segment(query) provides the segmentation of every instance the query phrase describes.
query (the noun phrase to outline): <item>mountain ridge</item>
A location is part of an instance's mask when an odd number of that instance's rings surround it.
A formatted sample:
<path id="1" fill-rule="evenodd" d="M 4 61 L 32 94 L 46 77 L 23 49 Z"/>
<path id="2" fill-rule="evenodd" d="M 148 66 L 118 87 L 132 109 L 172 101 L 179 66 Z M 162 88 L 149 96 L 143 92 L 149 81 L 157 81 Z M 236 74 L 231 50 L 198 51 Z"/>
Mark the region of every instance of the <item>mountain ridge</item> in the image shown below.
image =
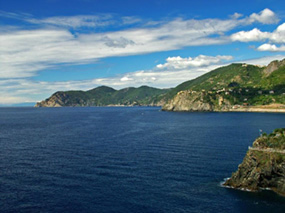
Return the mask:
<path id="1" fill-rule="evenodd" d="M 285 85 L 285 59 L 278 61 L 272 61 L 268 66 L 262 67 L 257 65 L 253 65 L 237 63 L 218 68 L 194 79 L 184 82 L 176 87 L 166 94 L 167 100 L 162 109 L 168 111 L 244 111 L 253 111 L 255 110 L 248 107 L 253 106 L 262 106 L 266 105 L 279 104 L 284 110 L 280 110 L 285 112 Z"/>
<path id="2" fill-rule="evenodd" d="M 37 103 L 34 107 L 53 107 L 74 106 L 72 107 L 81 106 L 131 106 L 142 105 L 161 106 L 160 99 L 159 97 L 167 92 L 170 89 L 161 89 L 145 86 L 141 86 L 137 88 L 133 87 L 124 88 L 119 90 L 116 90 L 110 87 L 106 86 L 100 86 L 93 89 L 85 91 L 78 90 L 72 91 L 59 91 L 55 93 L 50 97 L 43 101 Z"/>
<path id="3" fill-rule="evenodd" d="M 285 59 L 278 61 L 276 60 L 271 62 L 266 66 L 253 65 L 241 63 L 235 63 L 215 69 L 200 76 L 192 80 L 186 81 L 171 89 L 160 89 L 146 86 L 134 87 L 129 87 L 117 90 L 107 86 L 101 86 L 85 91 L 78 90 L 72 91 L 58 91 L 44 101 L 39 102 L 34 106 L 39 107 L 83 106 L 135 106 L 139 105 L 148 106 L 162 106 L 162 110 L 171 111 L 255 111 L 257 106 L 268 106 L 271 108 L 278 105 L 277 109 L 285 112 Z"/>

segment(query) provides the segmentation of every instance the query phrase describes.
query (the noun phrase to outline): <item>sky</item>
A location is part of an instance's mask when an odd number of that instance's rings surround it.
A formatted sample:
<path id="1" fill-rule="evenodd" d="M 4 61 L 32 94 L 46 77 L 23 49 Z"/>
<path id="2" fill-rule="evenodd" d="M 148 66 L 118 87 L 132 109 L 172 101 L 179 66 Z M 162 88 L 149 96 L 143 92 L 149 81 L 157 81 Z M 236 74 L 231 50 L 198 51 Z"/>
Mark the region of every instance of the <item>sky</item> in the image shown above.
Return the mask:
<path id="1" fill-rule="evenodd" d="M 231 63 L 247 63 L 261 65 L 267 65 L 270 61 L 285 59 L 285 1 L 273 0 L 232 1 L 226 0 L 201 0 L 197 1 L 187 0 L 56 0 L 0 0 L 0 105 L 5 106 L 16 104 L 32 103 L 46 99 L 56 91 L 77 90 L 88 90 L 103 85 L 119 89 L 127 87 L 137 87 L 144 85 L 161 88 L 167 88 L 174 87 L 183 82 L 197 77 L 218 67 L 227 65 Z"/>

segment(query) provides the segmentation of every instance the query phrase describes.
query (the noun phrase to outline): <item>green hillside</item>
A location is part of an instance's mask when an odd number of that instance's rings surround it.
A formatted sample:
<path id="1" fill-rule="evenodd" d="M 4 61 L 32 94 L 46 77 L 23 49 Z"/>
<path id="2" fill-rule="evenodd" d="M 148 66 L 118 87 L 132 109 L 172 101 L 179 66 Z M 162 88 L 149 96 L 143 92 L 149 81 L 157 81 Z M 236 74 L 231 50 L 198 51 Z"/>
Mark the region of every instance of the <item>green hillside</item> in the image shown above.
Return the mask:
<path id="1" fill-rule="evenodd" d="M 165 109 L 179 108 L 188 109 L 193 109 L 186 105 L 190 103 L 198 110 L 199 108 L 216 110 L 225 109 L 229 109 L 235 105 L 254 106 L 258 105 L 279 104 L 285 104 L 285 58 L 281 61 L 273 61 L 266 67 L 244 64 L 233 64 L 215 69 L 195 79 L 183 83 L 172 89 L 159 89 L 146 86 L 142 86 L 138 88 L 131 87 L 118 90 L 106 86 L 102 86 L 86 91 L 75 91 L 57 92 L 44 101 L 37 103 L 39 107 L 45 106 L 49 107 L 60 106 L 96 106 L 119 105 L 161 105 L 165 103 L 171 103 Z M 179 100 L 173 101 L 177 94 L 180 94 Z"/>
<path id="2" fill-rule="evenodd" d="M 119 105 L 156 105 L 161 99 L 162 95 L 169 91 L 168 89 L 159 89 L 146 86 L 142 86 L 138 88 L 131 87 L 122 89 L 120 90 L 116 90 L 110 87 L 105 86 L 101 86 L 94 89 L 86 91 L 76 91 L 56 92 L 49 98 L 44 101 L 37 103 L 36 106 L 41 107 L 68 106 L 96 106 Z"/>
<path id="3" fill-rule="evenodd" d="M 178 92 L 187 90 L 207 93 L 204 98 L 215 101 L 217 93 L 218 94 L 231 102 L 231 104 L 238 104 L 261 105 L 273 103 L 285 103 L 285 69 L 284 60 L 279 63 L 275 61 L 270 63 L 277 63 L 276 70 L 270 73 L 266 72 L 267 67 L 262 67 L 253 65 L 241 64 L 233 64 L 223 67 L 221 67 L 192 80 L 184 82 L 168 92 L 165 96 L 165 100 L 171 100 Z"/>

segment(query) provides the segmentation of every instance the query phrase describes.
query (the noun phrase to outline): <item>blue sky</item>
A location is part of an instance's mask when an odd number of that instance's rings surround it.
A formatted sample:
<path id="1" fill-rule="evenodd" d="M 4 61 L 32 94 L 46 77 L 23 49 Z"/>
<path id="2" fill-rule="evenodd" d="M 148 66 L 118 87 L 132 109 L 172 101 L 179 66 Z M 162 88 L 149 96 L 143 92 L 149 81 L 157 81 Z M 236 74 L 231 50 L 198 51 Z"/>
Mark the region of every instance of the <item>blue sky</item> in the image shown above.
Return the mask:
<path id="1" fill-rule="evenodd" d="M 0 104 L 5 105 L 28 102 L 35 102 L 46 98 L 56 91 L 73 90 L 87 90 L 102 85 L 106 85 L 118 89 L 126 87 L 146 85 L 162 88 L 173 87 L 184 81 L 192 79 L 217 67 L 236 62 L 242 62 L 265 65 L 272 60 L 285 58 L 285 3 L 277 0 L 233 1 L 202 0 L 198 1 L 164 0 L 107 0 L 103 1 L 95 0 L 0 0 Z"/>

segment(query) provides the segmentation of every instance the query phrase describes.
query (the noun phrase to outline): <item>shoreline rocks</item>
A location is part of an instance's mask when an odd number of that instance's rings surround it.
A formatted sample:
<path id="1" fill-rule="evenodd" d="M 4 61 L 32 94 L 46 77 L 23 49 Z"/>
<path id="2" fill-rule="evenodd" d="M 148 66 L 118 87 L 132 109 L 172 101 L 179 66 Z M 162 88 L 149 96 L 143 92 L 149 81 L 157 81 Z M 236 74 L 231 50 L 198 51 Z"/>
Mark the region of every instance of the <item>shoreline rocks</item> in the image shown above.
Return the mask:
<path id="1" fill-rule="evenodd" d="M 258 191 L 264 189 L 270 189 L 283 196 L 285 196 L 285 153 L 283 153 L 285 145 L 285 128 L 276 130 L 268 136 L 262 136 L 256 139 L 253 144 L 253 148 L 248 150 L 246 155 L 244 158 L 242 163 L 238 166 L 238 170 L 232 174 L 231 178 L 227 179 L 223 185 L 227 187 L 244 190 L 253 191 Z"/>

